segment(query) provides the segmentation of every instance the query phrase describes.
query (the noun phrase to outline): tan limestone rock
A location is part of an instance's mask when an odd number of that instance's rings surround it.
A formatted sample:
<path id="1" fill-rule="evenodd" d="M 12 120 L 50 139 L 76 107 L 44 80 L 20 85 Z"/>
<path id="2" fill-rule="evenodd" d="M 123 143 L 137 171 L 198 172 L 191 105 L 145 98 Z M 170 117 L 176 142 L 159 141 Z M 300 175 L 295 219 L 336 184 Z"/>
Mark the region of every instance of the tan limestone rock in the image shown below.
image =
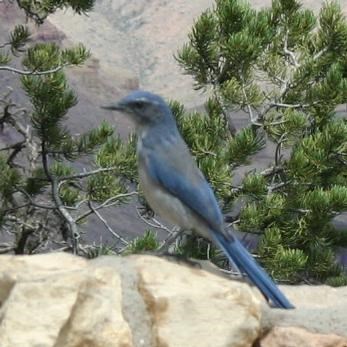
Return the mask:
<path id="1" fill-rule="evenodd" d="M 1 291 L 0 322 L 0 347 L 7 347 L 78 347 L 114 347 L 132 347 L 130 330 L 122 315 L 121 308 L 121 301 L 120 278 L 116 272 L 109 268 L 88 268 L 88 264 L 85 260 L 65 254 L 57 254 L 16 257 L 1 257 L 0 266 L 0 288 L 8 288 Z"/>
<path id="2" fill-rule="evenodd" d="M 339 336 L 332 334 L 317 334 L 313 333 L 301 328 L 293 327 L 276 327 L 270 331 L 262 340 L 259 347 L 347 347 L 347 338 Z"/>
<path id="3" fill-rule="evenodd" d="M 280 286 L 281 290 L 288 296 L 297 309 L 293 310 L 274 310 L 270 309 L 266 306 L 263 307 L 262 322 L 263 329 L 268 329 L 275 326 L 288 327 L 299 327 L 315 333 L 324 334 L 333 334 L 347 337 L 347 287 L 339 287 L 335 288 L 324 285 L 315 286 L 309 285 L 302 285 L 298 286 Z"/>
<path id="4" fill-rule="evenodd" d="M 138 257 L 135 261 L 140 278 L 139 289 L 143 296 L 152 321 L 153 329 L 154 346 L 167 347 L 179 347 L 183 346 L 196 347 L 212 346 L 217 347 L 232 347 L 251 346 L 259 333 L 260 303 L 246 284 L 228 280 L 193 267 L 178 265 L 159 258 L 149 257 Z"/>
<path id="5" fill-rule="evenodd" d="M 325 286 L 282 286 L 281 288 L 296 306 L 295 310 L 269 309 L 257 290 L 244 283 L 218 275 L 219 270 L 205 262 L 199 264 L 205 269 L 175 260 L 143 255 L 123 257 L 100 257 L 91 261 L 63 253 L 29 256 L 0 256 L 0 347 L 174 347 L 179 346 L 196 347 L 212 346 L 245 347 L 314 347 L 347 347 L 347 288 L 332 288 Z"/>
<path id="6" fill-rule="evenodd" d="M 221 277 L 183 263 L 171 262 L 161 258 L 149 256 L 103 257 L 91 261 L 61 253 L 32 256 L 1 256 L 0 264 L 0 347 L 126 347 L 215 346 L 250 347 L 259 334 L 260 328 L 260 302 L 247 285 Z"/>

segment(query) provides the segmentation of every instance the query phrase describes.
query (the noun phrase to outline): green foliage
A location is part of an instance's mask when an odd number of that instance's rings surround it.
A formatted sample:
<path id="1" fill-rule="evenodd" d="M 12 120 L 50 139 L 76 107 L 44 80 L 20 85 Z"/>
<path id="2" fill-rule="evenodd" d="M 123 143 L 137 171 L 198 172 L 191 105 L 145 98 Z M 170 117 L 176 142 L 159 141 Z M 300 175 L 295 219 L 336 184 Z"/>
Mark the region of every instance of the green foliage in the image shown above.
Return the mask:
<path id="1" fill-rule="evenodd" d="M 339 278 L 335 283 L 343 283 L 340 267 L 335 264 L 334 247 L 345 245 L 345 233 L 337 231 L 332 223 L 334 217 L 347 210 L 347 121 L 335 115 L 336 106 L 347 102 L 347 23 L 337 2 L 329 1 L 324 3 L 318 15 L 306 9 L 296 0 L 274 0 L 270 8 L 255 10 L 246 2 L 239 0 L 216 0 L 213 8 L 206 11 L 195 21 L 187 42 L 178 53 L 176 58 L 187 74 L 191 74 L 195 81 L 195 89 L 212 90 L 216 106 L 213 119 L 214 127 L 207 127 L 211 122 L 210 115 L 183 116 L 185 110 L 177 104 L 172 105 L 185 138 L 196 156 L 200 166 L 201 158 L 220 158 L 220 162 L 215 171 L 210 163 L 208 169 L 201 167 L 211 182 L 221 167 L 227 168 L 221 180 L 215 180 L 214 188 L 229 187 L 233 167 L 248 164 L 249 157 L 264 147 L 266 141 L 275 143 L 272 167 L 263 171 L 245 175 L 241 185 L 232 189 L 232 195 L 223 190 L 219 197 L 226 210 L 230 209 L 230 199 L 239 197 L 243 204 L 240 214 L 234 224 L 240 231 L 258 233 L 261 237 L 258 250 L 261 261 L 275 278 L 292 282 L 299 281 L 303 278 L 325 281 L 329 278 Z M 233 134 L 228 133 L 228 123 L 232 122 L 231 110 L 243 110 L 249 117 L 251 125 Z"/>
<path id="2" fill-rule="evenodd" d="M 42 0 L 38 1 L 26 0 L 17 1 L 19 7 L 23 9 L 27 16 L 35 20 L 38 24 L 42 24 L 49 14 L 54 13 L 57 9 L 72 8 L 77 14 L 85 14 L 90 11 L 91 11 L 94 5 L 94 0 Z"/>
<path id="3" fill-rule="evenodd" d="M 325 285 L 326 284 L 333 287 L 347 286 L 347 275 L 341 275 L 339 276 L 334 277 L 330 277 L 325 281 Z"/>
<path id="4" fill-rule="evenodd" d="M 119 178 L 115 178 L 112 173 L 104 173 L 102 172 L 92 176 L 88 180 L 88 187 L 87 185 L 88 197 L 92 200 L 101 202 L 119 194 L 126 192 L 126 188 L 121 182 Z"/>
<path id="5" fill-rule="evenodd" d="M 107 140 L 115 133 L 110 125 L 103 121 L 99 127 L 95 129 L 93 129 L 77 138 L 76 143 L 76 152 L 80 154 L 80 153 L 89 154 L 93 152 L 97 147 L 102 145 L 107 142 Z"/>
<path id="6" fill-rule="evenodd" d="M 19 173 L 16 169 L 10 167 L 4 157 L 0 156 L 0 198 L 2 202 L 2 204 L 6 204 L 6 201 L 10 200 L 14 191 L 15 191 L 17 186 L 20 185 L 21 181 L 21 177 Z"/>
<path id="7" fill-rule="evenodd" d="M 181 255 L 186 258 L 205 259 L 210 259 L 216 261 L 217 254 L 217 250 L 215 246 L 198 236 L 194 235 L 187 235 L 187 238 L 184 243 L 181 243 L 175 250 L 178 255 Z"/>
<path id="8" fill-rule="evenodd" d="M 26 177 L 26 182 L 24 188 L 25 191 L 31 196 L 42 193 L 44 189 L 48 184 L 49 182 L 45 180 L 45 173 L 43 167 L 39 167 L 32 170 L 30 177 Z"/>
<path id="9" fill-rule="evenodd" d="M 71 134 L 65 124 L 70 110 L 79 100 L 69 85 L 63 69 L 67 66 L 83 64 L 90 56 L 89 51 L 81 44 L 64 50 L 55 43 L 34 43 L 27 47 L 30 36 L 27 26 L 17 25 L 10 34 L 8 42 L 0 44 L 0 70 L 11 71 L 20 75 L 20 81 L 31 105 L 30 109 L 25 112 L 13 103 L 9 95 L 3 96 L 0 100 L 1 112 L 0 123 L 1 129 L 8 127 L 17 135 L 12 138 L 21 138 L 18 142 L 1 148 L 0 167 L 0 229 L 5 226 L 15 234 L 13 249 L 16 253 L 28 253 L 33 252 L 48 240 L 55 239 L 58 231 L 75 253 L 84 253 L 84 248 L 78 246 L 80 225 L 89 215 L 95 214 L 103 225 L 107 224 L 99 212 L 101 208 L 113 206 L 126 201 L 128 187 L 131 180 L 136 180 L 135 142 L 132 136 L 127 143 L 123 143 L 110 125 L 102 121 L 99 127 L 77 136 Z M 16 2 L 30 18 L 41 24 L 47 16 L 60 8 L 71 7 L 77 14 L 89 11 L 95 2 L 91 0 L 65 1 L 50 0 L 36 1 L 27 0 Z M 22 58 L 22 69 L 3 65 L 11 62 L 13 54 Z M 78 170 L 83 165 L 89 169 Z M 97 253 L 104 252 L 101 248 Z"/>
<path id="10" fill-rule="evenodd" d="M 250 175 L 246 175 L 243 181 L 242 191 L 244 194 L 253 195 L 254 197 L 258 196 L 262 196 L 266 194 L 267 192 L 266 181 L 264 177 L 264 176 L 257 174 L 248 174 Z"/>
<path id="11" fill-rule="evenodd" d="M 101 256 L 110 255 L 115 255 L 117 254 L 114 250 L 112 246 L 102 244 L 98 246 L 92 246 L 87 249 L 85 256 L 89 259 L 94 259 Z"/>
<path id="12" fill-rule="evenodd" d="M 283 245 L 284 232 L 275 226 L 267 228 L 259 246 L 259 255 L 264 266 L 270 269 L 271 274 L 278 280 L 284 280 L 292 282 L 298 281 L 305 270 L 308 258 L 302 250 L 297 248 L 284 248 Z"/>
<path id="13" fill-rule="evenodd" d="M 180 132 L 190 148 L 192 153 L 195 157 L 199 167 L 205 175 L 212 186 L 217 196 L 225 203 L 229 201 L 232 194 L 231 190 L 232 186 L 232 172 L 230 169 L 231 165 L 236 166 L 247 162 L 249 156 L 253 155 L 264 146 L 264 142 L 263 138 L 259 136 L 255 130 L 251 128 L 246 128 L 241 131 L 234 137 L 232 137 L 227 127 L 227 123 L 225 119 L 222 115 L 223 110 L 220 104 L 216 98 L 210 98 L 205 105 L 206 114 L 195 112 L 191 113 L 187 113 L 182 105 L 175 101 L 170 104 L 172 112 L 176 118 Z"/>
<path id="14" fill-rule="evenodd" d="M 225 149 L 229 141 L 229 133 L 225 126 L 225 122 L 220 116 L 221 109 L 218 103 L 213 99 L 209 99 L 205 106 L 207 114 L 197 113 L 187 113 L 182 105 L 177 102 L 171 102 L 171 108 L 176 118 L 180 131 L 195 157 L 199 167 L 208 179 L 217 194 L 221 199 L 229 200 L 231 192 L 231 181 L 232 175 L 228 163 L 224 160 L 227 153 Z"/>
<path id="15" fill-rule="evenodd" d="M 150 230 L 148 230 L 140 237 L 135 238 L 134 240 L 130 242 L 126 250 L 126 254 L 130 254 L 139 253 L 147 251 L 155 251 L 159 246 L 160 245 L 157 239 L 157 237 L 156 233 Z"/>
<path id="16" fill-rule="evenodd" d="M 264 139 L 256 133 L 256 131 L 252 128 L 244 128 L 233 138 L 229 142 L 226 156 L 228 160 L 233 162 L 234 165 L 238 165 L 247 163 L 247 159 L 249 156 L 254 154 L 264 147 L 265 143 Z"/>
<path id="17" fill-rule="evenodd" d="M 14 56 L 18 56 L 25 51 L 25 46 L 29 41 L 30 37 L 30 33 L 27 27 L 23 25 L 16 25 L 13 30 L 9 35 L 8 41 L 1 45 L 0 52 L 0 65 L 4 65 L 11 62 L 12 58 L 9 52 Z M 10 48 L 10 52 L 7 49 L 8 46 Z"/>
<path id="18" fill-rule="evenodd" d="M 30 36 L 30 33 L 27 27 L 22 25 L 17 25 L 14 29 L 12 33 L 10 33 L 10 38 L 9 42 L 11 49 L 12 54 L 17 55 L 15 54 L 21 53 L 24 51 L 24 47 L 25 45 L 28 41 Z"/>
<path id="19" fill-rule="evenodd" d="M 65 206 L 74 206 L 80 199 L 80 194 L 79 189 L 76 189 L 76 187 L 72 187 L 65 185 L 63 185 L 60 190 L 59 193 L 60 197 L 62 201 Z"/>
<path id="20" fill-rule="evenodd" d="M 115 167 L 115 172 L 121 175 L 130 180 L 136 180 L 137 174 L 136 149 L 136 137 L 132 134 L 126 144 L 118 137 L 112 137 L 108 139 L 100 149 L 96 157 L 96 164 L 101 167 Z"/>

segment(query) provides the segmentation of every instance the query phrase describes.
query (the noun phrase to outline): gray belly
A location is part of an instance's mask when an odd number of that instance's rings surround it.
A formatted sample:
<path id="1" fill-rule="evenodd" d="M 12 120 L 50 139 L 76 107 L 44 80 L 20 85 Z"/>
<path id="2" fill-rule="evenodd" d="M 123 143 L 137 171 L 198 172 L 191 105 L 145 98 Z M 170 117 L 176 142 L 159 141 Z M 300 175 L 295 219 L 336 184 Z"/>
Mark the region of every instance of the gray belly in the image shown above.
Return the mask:
<path id="1" fill-rule="evenodd" d="M 139 177 L 142 190 L 148 203 L 155 213 L 167 221 L 184 229 L 190 230 L 194 230 L 209 239 L 209 234 L 202 222 L 195 214 L 178 199 L 154 183 L 144 170 L 139 169 Z"/>

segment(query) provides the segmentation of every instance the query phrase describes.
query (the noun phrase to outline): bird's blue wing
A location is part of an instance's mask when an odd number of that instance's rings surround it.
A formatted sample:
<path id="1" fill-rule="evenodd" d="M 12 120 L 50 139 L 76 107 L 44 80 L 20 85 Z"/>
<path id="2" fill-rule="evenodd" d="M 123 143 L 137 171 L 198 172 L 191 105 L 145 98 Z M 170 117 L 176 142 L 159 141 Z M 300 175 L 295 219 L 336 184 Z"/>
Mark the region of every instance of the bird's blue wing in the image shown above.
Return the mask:
<path id="1" fill-rule="evenodd" d="M 210 186 L 199 169 L 186 148 L 182 146 L 183 148 L 168 148 L 153 152 L 147 153 L 147 166 L 148 172 L 153 180 L 157 182 L 164 189 L 177 198 L 188 207 L 202 219 L 206 222 L 209 227 L 215 230 L 221 230 L 223 223 L 223 217 L 213 192 Z"/>
<path id="2" fill-rule="evenodd" d="M 283 308 L 293 308 L 293 306 L 263 269 L 256 262 L 251 255 L 235 237 L 230 233 L 226 233 L 223 229 L 223 218 L 213 192 L 206 180 L 196 165 L 185 146 L 178 144 L 175 146 L 169 147 L 157 147 L 155 151 L 151 150 L 146 153 L 145 158 L 148 173 L 151 177 L 152 181 L 171 194 L 176 197 L 186 206 L 196 213 L 206 225 L 210 231 L 211 238 L 220 246 L 230 260 L 242 272 L 246 273 L 254 284 L 258 287 L 265 297 L 271 299 L 275 306 Z"/>

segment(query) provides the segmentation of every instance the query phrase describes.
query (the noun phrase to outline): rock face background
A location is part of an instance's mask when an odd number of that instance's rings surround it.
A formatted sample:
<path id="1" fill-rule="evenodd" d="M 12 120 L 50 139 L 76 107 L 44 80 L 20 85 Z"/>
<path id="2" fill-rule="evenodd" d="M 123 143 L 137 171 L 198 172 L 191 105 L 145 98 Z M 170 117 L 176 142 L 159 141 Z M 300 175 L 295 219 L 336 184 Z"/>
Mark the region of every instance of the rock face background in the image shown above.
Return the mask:
<path id="1" fill-rule="evenodd" d="M 308 286 L 290 287 L 282 286 L 281 288 L 297 308 L 289 311 L 268 308 L 258 291 L 245 284 L 220 275 L 214 267 L 206 271 L 186 264 L 151 256 L 103 257 L 90 261 L 62 253 L 30 256 L 0 256 L 0 347 L 7 347 L 160 347 L 231 347 L 347 347 L 347 288 L 312 287 Z"/>
<path id="2" fill-rule="evenodd" d="M 144 89 L 148 89 L 161 94 L 168 98 L 173 98 L 182 102 L 188 107 L 199 107 L 205 100 L 201 93 L 192 91 L 192 79 L 188 76 L 184 76 L 173 56 L 187 39 L 187 35 L 195 19 L 205 10 L 213 6 L 215 0 L 201 0 L 197 1 L 181 0 L 170 1 L 166 0 L 97 0 L 94 11 L 90 13 L 88 17 L 74 15 L 69 12 L 60 12 L 50 17 L 49 21 L 66 34 L 67 38 L 73 41 L 80 41 L 90 48 L 100 62 L 100 69 L 112 74 L 107 79 L 111 81 L 114 77 L 120 80 L 125 76 L 131 76 L 139 79 L 139 86 Z M 303 6 L 318 11 L 323 2 L 315 0 L 302 0 Z M 260 8 L 271 4 L 271 0 L 252 0 L 248 2 L 255 8 Z M 347 0 L 340 0 L 341 5 L 347 14 Z M 117 86 L 118 80 L 113 81 Z"/>

